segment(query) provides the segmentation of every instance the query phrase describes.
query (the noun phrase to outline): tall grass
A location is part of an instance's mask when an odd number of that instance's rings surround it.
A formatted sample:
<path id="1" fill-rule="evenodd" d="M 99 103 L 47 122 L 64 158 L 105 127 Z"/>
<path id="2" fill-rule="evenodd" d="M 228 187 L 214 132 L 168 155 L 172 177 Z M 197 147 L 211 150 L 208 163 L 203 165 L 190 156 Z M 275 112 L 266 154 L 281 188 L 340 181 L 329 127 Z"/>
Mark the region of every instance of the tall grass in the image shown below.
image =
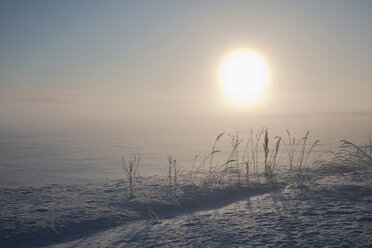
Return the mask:
<path id="1" fill-rule="evenodd" d="M 221 152 L 221 150 L 216 150 L 216 147 L 218 142 L 224 134 L 225 133 L 220 133 L 216 138 L 213 145 L 212 150 L 209 154 L 207 154 L 204 158 L 199 164 L 200 165 L 196 166 L 196 162 L 198 157 L 197 154 L 194 158 L 190 173 L 190 179 L 192 187 L 192 192 L 199 192 L 211 185 L 214 180 L 214 176 L 216 173 L 216 169 L 218 166 L 213 164 L 214 155 Z M 197 178 L 200 178 L 200 175 L 204 175 L 207 174 L 207 178 L 202 178 L 198 185 L 196 181 Z M 207 161 L 209 161 L 209 165 L 208 170 L 206 167 L 205 169 Z"/>
<path id="2" fill-rule="evenodd" d="M 283 143 L 285 147 L 288 156 L 289 166 L 290 169 L 294 169 L 296 168 L 301 169 L 303 166 L 308 165 L 308 160 L 311 153 L 315 146 L 319 144 L 320 140 L 317 140 L 313 142 L 311 146 L 307 150 L 307 143 L 309 136 L 309 131 L 307 131 L 306 135 L 300 139 L 296 143 L 296 138 L 291 136 L 290 131 L 286 130 L 288 140 L 288 144 L 284 141 Z"/>
<path id="3" fill-rule="evenodd" d="M 219 141 L 224 134 L 225 133 L 222 133 L 218 135 L 215 140 L 213 145 L 212 150 L 210 154 L 210 162 L 209 166 L 210 170 L 211 170 L 213 163 L 212 165 L 214 153 L 216 153 L 216 148 L 215 150 L 218 141 Z"/>
<path id="4" fill-rule="evenodd" d="M 242 164 L 239 151 L 239 146 L 243 141 L 244 140 L 239 138 L 239 133 L 234 134 L 236 135 L 229 135 L 230 139 L 231 150 L 228 157 L 226 162 L 223 166 L 229 165 L 229 167 L 225 168 L 225 172 L 227 168 L 228 169 L 230 173 L 235 173 L 239 178 L 239 182 L 240 180 L 243 162 Z"/>
<path id="5" fill-rule="evenodd" d="M 192 193 L 201 192 L 207 189 L 212 190 L 217 187 L 223 187 L 226 183 L 229 185 L 235 182 L 242 183 L 241 179 L 245 174 L 246 178 L 246 184 L 249 185 L 252 178 L 258 181 L 265 177 L 273 177 L 276 173 L 277 167 L 282 166 L 286 174 L 279 174 L 292 185 L 297 186 L 306 186 L 311 179 L 308 173 L 312 166 L 318 166 L 330 164 L 356 167 L 357 166 L 372 167 L 372 143 L 370 138 L 368 145 L 362 146 L 358 146 L 351 142 L 342 139 L 339 150 L 335 153 L 329 153 L 334 155 L 331 162 L 312 156 L 315 147 L 319 144 L 319 140 L 310 141 L 310 133 L 308 130 L 303 137 L 296 138 L 287 130 L 284 138 L 278 136 L 270 137 L 268 128 L 263 128 L 257 131 L 251 130 L 247 140 L 245 141 L 239 137 L 239 133 L 228 135 L 230 139 L 230 148 L 229 152 L 220 154 L 226 156 L 222 163 L 218 163 L 221 158 L 215 159 L 216 154 L 222 152 L 217 147 L 225 133 L 219 134 L 214 141 L 211 151 L 198 163 L 198 156 L 194 157 L 191 170 L 186 178 L 190 183 Z M 176 207 L 179 203 L 175 195 L 181 190 L 179 186 L 183 168 L 178 161 L 171 156 L 167 156 L 167 164 L 162 170 L 164 174 L 171 193 L 170 197 Z M 129 181 L 130 197 L 134 197 L 134 189 L 136 182 L 138 167 L 140 158 L 135 158 L 127 164 L 123 158 L 123 167 L 125 174 Z M 281 155 L 282 150 L 288 159 L 286 164 Z M 284 148 L 280 149 L 283 143 Z"/>
<path id="6" fill-rule="evenodd" d="M 168 163 L 166 167 L 164 169 L 164 174 L 166 174 L 167 178 L 167 182 L 171 193 L 176 193 L 178 186 L 178 182 L 180 175 L 181 171 L 181 167 L 178 161 L 171 156 L 168 156 L 167 159 Z"/>
<path id="7" fill-rule="evenodd" d="M 140 161 L 140 157 L 135 157 L 127 163 L 124 158 L 123 156 L 122 158 L 122 165 L 124 172 L 125 175 L 128 180 L 129 185 L 130 199 L 134 198 L 135 197 L 134 193 L 134 189 L 137 182 L 138 173 L 138 169 Z"/>
<path id="8" fill-rule="evenodd" d="M 218 142 L 225 133 L 222 133 L 215 139 L 212 150 L 197 166 L 196 163 L 197 156 L 195 156 L 191 169 L 190 177 L 192 186 L 192 191 L 202 191 L 206 188 L 213 189 L 214 185 L 219 186 L 228 180 L 229 183 L 236 179 L 240 184 L 243 175 L 245 175 L 247 184 L 249 182 L 249 178 L 252 174 L 257 180 L 259 177 L 259 169 L 261 166 L 259 162 L 260 152 L 260 144 L 263 144 L 264 150 L 264 160 L 260 163 L 263 163 L 264 173 L 265 176 L 272 176 L 278 161 L 281 139 L 282 138 L 275 136 L 271 145 L 267 127 L 257 131 L 251 130 L 249 138 L 244 142 L 240 137 L 238 132 L 235 134 L 228 134 L 230 146 L 231 148 L 227 155 L 225 162 L 220 164 L 213 161 L 214 155 L 222 151 L 216 149 Z M 200 178 L 199 183 L 195 183 L 196 178 Z M 206 167 L 206 161 L 209 161 L 209 167 Z M 261 140 L 264 135 L 264 141 Z"/>
<path id="9" fill-rule="evenodd" d="M 196 169 L 191 171 L 192 176 L 192 182 L 193 192 L 198 192 L 202 191 L 206 188 L 210 187 L 215 181 L 218 170 L 218 165 L 214 165 L 210 163 L 209 168 L 205 168 L 206 162 L 209 159 L 215 154 L 221 152 L 221 150 L 214 150 L 208 154 L 200 163 L 197 167 Z M 199 179 L 199 183 L 195 182 L 195 179 Z M 194 164 L 196 161 L 197 156 L 195 156 Z"/>
<path id="10" fill-rule="evenodd" d="M 259 149 L 258 149 L 261 138 L 264 133 L 265 129 L 266 128 L 262 128 L 262 129 L 257 131 L 255 135 L 253 135 L 253 131 L 252 129 L 250 134 L 251 148 L 251 157 L 249 161 L 251 163 L 249 164 L 253 166 L 253 173 L 257 176 L 259 172 L 258 171 L 259 163 L 258 165 L 259 159 L 258 161 L 259 155 Z"/>
<path id="11" fill-rule="evenodd" d="M 277 158 L 281 141 L 281 137 L 276 136 L 274 139 L 275 140 L 276 138 L 276 142 L 274 144 L 274 148 L 271 152 L 271 156 L 269 157 L 270 152 L 269 143 L 268 129 L 266 127 L 263 145 L 264 153 L 264 174 L 267 176 L 271 176 L 274 174 L 274 170 L 277 162 Z"/>
<path id="12" fill-rule="evenodd" d="M 338 151 L 334 155 L 331 161 L 331 165 L 335 166 L 339 168 L 346 168 L 353 169 L 364 168 L 362 167 L 368 168 L 372 167 L 372 143 L 370 138 L 369 143 L 364 146 L 359 146 L 349 141 L 345 140 L 340 140 L 340 145 Z"/>
<path id="13" fill-rule="evenodd" d="M 206 188 L 213 189 L 214 185 L 217 186 L 222 184 L 228 180 L 229 183 L 236 179 L 238 183 L 242 183 L 241 179 L 244 174 L 246 177 L 246 183 L 249 183 L 249 178 L 252 174 L 258 181 L 259 175 L 259 169 L 261 166 L 259 162 L 260 152 L 259 146 L 262 142 L 264 149 L 264 160 L 260 163 L 263 163 L 264 173 L 265 176 L 272 176 L 278 161 L 281 139 L 282 138 L 275 136 L 271 145 L 267 127 L 256 131 L 251 130 L 250 135 L 246 142 L 240 138 L 239 133 L 233 134 L 228 134 L 231 148 L 227 155 L 225 162 L 220 164 L 218 163 L 213 163 L 214 154 L 222 152 L 216 149 L 217 143 L 224 134 L 223 132 L 216 138 L 211 151 L 197 166 L 196 163 L 197 156 L 195 156 L 192 166 L 190 178 L 193 192 L 198 191 L 202 191 Z M 206 161 L 209 161 L 209 167 L 206 169 Z M 199 183 L 195 183 L 196 178 L 200 178 Z M 264 141 L 262 141 L 262 136 L 265 136 Z"/>
<path id="14" fill-rule="evenodd" d="M 307 144 L 309 136 L 309 131 L 307 131 L 306 135 L 299 139 L 296 143 L 296 138 L 291 136 L 290 131 L 286 130 L 288 141 L 283 143 L 285 147 L 288 157 L 289 166 L 290 172 L 293 182 L 297 186 L 301 186 L 305 185 L 310 178 L 308 176 L 305 169 L 310 165 L 309 158 L 315 146 L 319 144 L 319 140 L 314 141 L 310 146 Z"/>
<path id="15" fill-rule="evenodd" d="M 213 145 L 212 150 L 210 154 L 210 161 L 208 175 L 208 184 L 211 184 L 211 182 L 213 179 L 214 173 L 216 169 L 216 168 L 213 164 L 213 160 L 214 154 L 220 152 L 220 150 L 216 150 L 216 146 L 218 142 L 224 134 L 225 133 L 220 133 L 216 138 Z"/>
<path id="16" fill-rule="evenodd" d="M 240 151 L 240 146 L 244 140 L 239 138 L 239 132 L 235 135 L 230 135 L 231 152 L 226 162 L 232 162 L 235 166 L 233 172 L 239 175 L 239 181 L 240 179 L 240 175 L 245 175 L 248 182 L 250 174 L 251 175 L 250 171 L 253 170 L 253 175 L 258 175 L 259 159 L 258 161 L 259 155 L 259 145 L 263 134 L 265 129 L 262 129 L 255 132 L 251 129 L 250 131 L 250 135 L 246 142 L 242 154 Z"/>

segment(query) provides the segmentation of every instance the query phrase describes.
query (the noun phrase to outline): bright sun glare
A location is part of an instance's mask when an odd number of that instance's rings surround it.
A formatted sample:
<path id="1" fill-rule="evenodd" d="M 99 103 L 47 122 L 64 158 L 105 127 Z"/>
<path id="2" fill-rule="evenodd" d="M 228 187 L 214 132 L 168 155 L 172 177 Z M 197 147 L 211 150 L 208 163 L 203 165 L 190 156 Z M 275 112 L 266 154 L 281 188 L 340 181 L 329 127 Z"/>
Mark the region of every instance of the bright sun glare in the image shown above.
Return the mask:
<path id="1" fill-rule="evenodd" d="M 229 101 L 239 106 L 247 106 L 258 102 L 263 96 L 265 88 L 267 84 L 269 75 L 266 63 L 260 55 L 252 51 L 246 50 L 240 50 L 229 54 L 223 61 L 220 68 L 219 73 L 223 94 Z"/>

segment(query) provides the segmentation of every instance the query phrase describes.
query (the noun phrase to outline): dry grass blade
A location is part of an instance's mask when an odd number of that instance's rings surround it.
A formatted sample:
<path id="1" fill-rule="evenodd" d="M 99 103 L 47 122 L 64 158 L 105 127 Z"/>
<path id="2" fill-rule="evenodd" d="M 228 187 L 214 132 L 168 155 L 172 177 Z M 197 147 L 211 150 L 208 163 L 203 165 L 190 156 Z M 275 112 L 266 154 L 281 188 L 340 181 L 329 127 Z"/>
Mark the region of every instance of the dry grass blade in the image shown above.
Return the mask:
<path id="1" fill-rule="evenodd" d="M 353 169 L 351 170 L 366 168 L 370 168 L 372 165 L 371 147 L 369 145 L 362 147 L 355 144 L 349 141 L 345 140 L 341 140 L 338 152 L 336 153 L 331 161 L 331 165 L 338 168 L 343 169 Z"/>
<path id="2" fill-rule="evenodd" d="M 178 186 L 178 180 L 180 176 L 181 170 L 182 167 L 180 165 L 172 156 L 168 156 L 167 159 L 168 163 L 163 172 L 166 174 L 169 188 L 172 193 L 176 193 Z"/>
<path id="3" fill-rule="evenodd" d="M 355 149 L 365 157 L 371 161 L 372 163 L 372 157 L 368 154 L 361 148 L 353 143 L 345 140 L 341 140 L 340 143 L 341 141 L 341 147 L 344 148 L 353 148 Z"/>
<path id="4" fill-rule="evenodd" d="M 152 221 L 152 225 L 153 223 L 154 225 L 158 223 L 159 221 L 159 219 L 155 213 L 151 208 L 152 207 L 147 208 L 149 209 L 149 214 Z"/>
<path id="5" fill-rule="evenodd" d="M 264 165 L 265 171 L 264 173 L 266 176 L 269 175 L 270 171 L 268 162 L 269 148 L 269 142 L 268 133 L 268 129 L 266 128 L 265 132 L 263 145 L 264 153 Z"/>
<path id="6" fill-rule="evenodd" d="M 312 145 L 308 151 L 307 154 L 305 161 L 305 164 L 307 164 L 309 157 L 311 153 L 315 146 L 317 146 L 320 142 L 320 140 L 316 140 Z"/>
<path id="7" fill-rule="evenodd" d="M 207 159 L 214 154 L 217 153 L 221 152 L 220 150 L 217 150 L 213 151 L 206 156 L 199 166 L 198 169 L 199 171 L 205 164 Z"/>
<path id="8" fill-rule="evenodd" d="M 137 182 L 138 173 L 138 169 L 140 161 L 140 157 L 133 157 L 135 158 L 127 163 L 126 162 L 123 156 L 122 159 L 122 165 L 124 172 L 124 173 L 128 180 L 130 193 L 130 197 L 131 199 L 134 198 L 134 188 Z"/>
<path id="9" fill-rule="evenodd" d="M 305 151 L 306 149 L 306 145 L 309 133 L 309 131 L 307 131 L 306 135 L 298 142 L 297 146 L 299 145 L 301 141 L 303 141 L 302 148 L 302 150 L 300 152 L 300 159 L 298 160 L 297 167 L 300 167 L 301 168 L 303 164 Z"/>
<path id="10" fill-rule="evenodd" d="M 212 167 L 213 155 L 215 151 L 215 146 L 216 148 L 217 143 L 219 140 L 224 134 L 225 133 L 222 133 L 218 135 L 215 140 L 214 144 L 212 148 L 212 151 L 210 155 L 210 163 L 209 167 L 211 168 Z"/>

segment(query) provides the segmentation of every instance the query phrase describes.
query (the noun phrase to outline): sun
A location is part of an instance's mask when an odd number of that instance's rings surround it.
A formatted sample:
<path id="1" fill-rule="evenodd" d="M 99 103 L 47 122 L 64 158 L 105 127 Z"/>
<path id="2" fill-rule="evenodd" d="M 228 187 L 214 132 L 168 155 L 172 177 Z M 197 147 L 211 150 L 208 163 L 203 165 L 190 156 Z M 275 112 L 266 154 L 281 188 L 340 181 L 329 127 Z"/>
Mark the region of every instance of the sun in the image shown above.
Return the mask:
<path id="1" fill-rule="evenodd" d="M 229 54 L 222 62 L 219 71 L 219 78 L 223 95 L 227 99 L 231 102 L 240 106 L 249 106 L 258 102 L 262 98 L 269 79 L 269 75 L 268 68 L 264 59 L 258 53 L 248 50 L 239 50 Z"/>

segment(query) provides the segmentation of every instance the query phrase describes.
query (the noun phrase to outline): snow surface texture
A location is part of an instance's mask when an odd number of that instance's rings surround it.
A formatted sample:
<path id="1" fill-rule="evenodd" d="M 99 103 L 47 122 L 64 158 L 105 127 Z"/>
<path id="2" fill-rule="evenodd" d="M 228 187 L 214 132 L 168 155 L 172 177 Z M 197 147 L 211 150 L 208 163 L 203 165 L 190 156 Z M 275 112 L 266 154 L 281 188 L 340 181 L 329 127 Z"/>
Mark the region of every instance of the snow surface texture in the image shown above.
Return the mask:
<path id="1" fill-rule="evenodd" d="M 169 196 L 169 192 L 163 177 L 141 178 L 137 185 L 135 199 L 129 199 L 125 180 L 119 180 L 96 184 L 62 185 L 58 184 L 40 187 L 27 187 L 5 188 L 1 189 L 0 242 L 0 247 L 37 247 L 41 246 L 66 247 L 241 247 L 372 247 L 372 171 L 343 173 L 313 171 L 309 183 L 299 188 L 278 177 L 271 179 L 252 180 L 248 183 L 231 183 L 197 193 L 192 193 L 188 184 L 180 185 L 175 199 Z M 153 224 L 149 214 L 149 205 L 159 219 L 159 223 Z"/>

